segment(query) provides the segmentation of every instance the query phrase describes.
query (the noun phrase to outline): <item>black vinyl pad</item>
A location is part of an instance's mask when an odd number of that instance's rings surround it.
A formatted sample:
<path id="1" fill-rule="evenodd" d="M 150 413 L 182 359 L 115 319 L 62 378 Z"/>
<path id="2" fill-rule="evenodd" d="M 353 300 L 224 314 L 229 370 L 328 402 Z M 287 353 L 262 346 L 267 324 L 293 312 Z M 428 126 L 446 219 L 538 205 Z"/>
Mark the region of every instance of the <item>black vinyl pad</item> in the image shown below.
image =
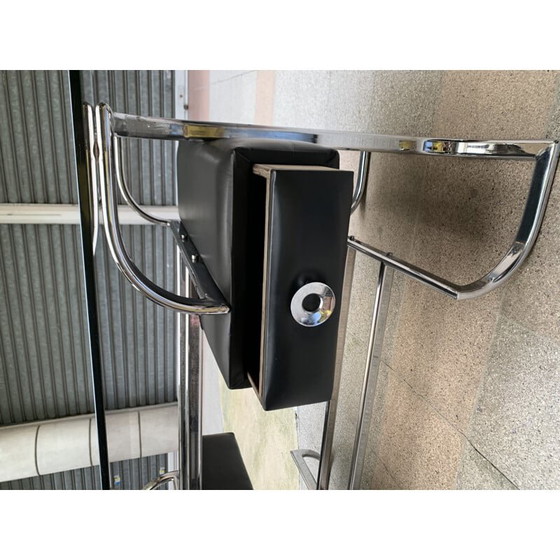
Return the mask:
<path id="1" fill-rule="evenodd" d="M 253 490 L 252 484 L 246 469 L 234 433 L 224 433 L 203 436 L 202 445 L 202 490 Z"/>
<path id="2" fill-rule="evenodd" d="M 339 156 L 338 151 L 306 142 L 263 139 L 225 139 L 210 141 L 193 140 L 178 143 L 178 201 L 180 218 L 214 280 L 230 305 L 231 311 L 227 315 L 201 316 L 201 323 L 217 363 L 227 385 L 231 389 L 251 387 L 250 376 L 265 410 L 327 400 L 332 389 L 333 353 L 328 350 L 322 358 L 327 362 L 325 384 L 321 385 L 320 375 L 313 373 L 297 382 L 298 371 L 293 370 L 291 394 L 283 391 L 280 380 L 259 380 L 263 302 L 263 276 L 264 236 L 266 221 L 266 180 L 252 172 L 255 164 L 327 167 L 338 170 Z M 298 253 L 298 262 L 315 262 L 313 270 L 303 270 L 299 280 L 331 282 L 341 291 L 352 190 L 351 172 L 336 172 L 345 176 L 338 194 L 336 188 L 327 188 L 324 196 L 316 196 L 307 210 L 298 207 L 297 189 L 290 189 L 285 206 L 289 215 L 292 202 L 299 219 L 306 211 L 317 214 L 308 221 L 311 228 L 321 227 L 326 234 L 323 246 L 316 247 L 311 259 Z M 307 237 L 320 241 L 322 236 L 316 230 L 309 237 L 300 223 L 297 236 L 290 230 L 293 226 L 287 214 L 282 222 L 287 229 L 278 231 L 293 245 L 294 254 L 301 250 L 314 250 L 312 244 L 304 242 Z M 330 332 L 327 348 L 333 345 L 332 333 L 337 331 L 338 317 L 338 312 L 325 325 L 315 329 L 314 356 L 322 356 L 319 331 Z M 306 332 L 301 337 L 292 335 L 290 341 L 310 339 L 312 333 Z M 321 222 L 316 215 L 328 215 L 330 220 Z M 302 355 L 302 347 L 296 345 L 291 350 Z M 283 311 L 289 310 L 289 301 L 282 301 Z M 329 261 L 330 271 L 319 269 Z M 302 390 L 305 398 L 300 402 L 297 393 Z M 289 290 L 296 289 L 292 278 Z M 310 353 L 306 363 L 314 362 Z M 274 246 L 287 246 L 279 241 Z"/>

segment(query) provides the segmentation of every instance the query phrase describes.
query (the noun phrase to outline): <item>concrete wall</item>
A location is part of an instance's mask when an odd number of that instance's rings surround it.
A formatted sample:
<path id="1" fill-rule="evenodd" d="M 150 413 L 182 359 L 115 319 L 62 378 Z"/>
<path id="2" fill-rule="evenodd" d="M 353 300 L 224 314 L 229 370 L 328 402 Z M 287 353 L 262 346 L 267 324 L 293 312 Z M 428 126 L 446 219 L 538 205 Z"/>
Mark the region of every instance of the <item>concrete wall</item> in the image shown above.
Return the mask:
<path id="1" fill-rule="evenodd" d="M 560 325 L 559 268 L 560 186 L 557 179 L 540 236 L 531 256 L 509 284 L 482 298 L 458 303 L 396 273 L 364 478 L 364 488 L 445 489 L 560 488 Z M 276 125 L 365 131 L 389 134 L 478 139 L 536 139 L 560 137 L 559 71 L 504 71 L 254 72 L 227 72 L 193 73 L 192 79 L 201 81 L 210 119 Z M 366 199 L 350 220 L 352 235 L 456 282 L 467 282 L 487 272 L 506 250 L 514 234 L 528 187 L 531 166 L 520 162 L 484 162 L 374 154 Z M 378 265 L 358 255 L 335 444 L 333 487 L 346 487 Z M 300 447 L 318 447 L 322 407 L 307 407 L 298 411 Z M 343 156 L 344 167 L 355 168 L 357 160 L 352 154 Z"/>

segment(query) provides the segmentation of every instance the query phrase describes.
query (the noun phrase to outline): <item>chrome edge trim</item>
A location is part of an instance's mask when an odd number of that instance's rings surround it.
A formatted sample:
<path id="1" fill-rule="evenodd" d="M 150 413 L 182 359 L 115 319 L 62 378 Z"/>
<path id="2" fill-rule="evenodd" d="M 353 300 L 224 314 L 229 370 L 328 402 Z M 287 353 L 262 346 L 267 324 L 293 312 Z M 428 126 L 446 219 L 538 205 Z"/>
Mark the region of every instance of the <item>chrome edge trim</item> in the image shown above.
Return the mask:
<path id="1" fill-rule="evenodd" d="M 357 150 L 367 152 L 403 153 L 421 155 L 521 159 L 534 158 L 553 144 L 552 140 L 471 140 L 411 137 L 349 132 L 345 131 L 329 131 L 261 126 L 231 123 L 213 123 L 146 117 L 114 112 L 113 117 L 115 134 L 122 137 L 136 137 L 169 140 L 187 139 L 252 138 L 281 138 L 311 142 L 341 150 Z"/>

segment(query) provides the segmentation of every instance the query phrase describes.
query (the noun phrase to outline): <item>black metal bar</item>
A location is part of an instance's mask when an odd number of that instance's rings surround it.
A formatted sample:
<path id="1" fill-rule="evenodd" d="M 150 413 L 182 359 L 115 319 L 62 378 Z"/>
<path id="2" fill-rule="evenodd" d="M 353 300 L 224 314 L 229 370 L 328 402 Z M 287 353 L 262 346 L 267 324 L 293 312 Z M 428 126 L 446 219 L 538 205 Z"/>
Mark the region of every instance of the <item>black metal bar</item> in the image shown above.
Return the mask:
<path id="1" fill-rule="evenodd" d="M 86 310 L 87 314 L 91 371 L 93 384 L 93 391 L 95 415 L 99 452 L 99 467 L 101 486 L 104 490 L 111 489 L 110 475 L 105 414 L 103 381 L 95 272 L 95 263 L 93 247 L 93 216 L 92 199 L 90 191 L 83 112 L 82 84 L 80 71 L 69 71 L 70 80 L 71 108 L 74 139 L 81 226 L 81 235 L 84 279 L 86 294 Z"/>

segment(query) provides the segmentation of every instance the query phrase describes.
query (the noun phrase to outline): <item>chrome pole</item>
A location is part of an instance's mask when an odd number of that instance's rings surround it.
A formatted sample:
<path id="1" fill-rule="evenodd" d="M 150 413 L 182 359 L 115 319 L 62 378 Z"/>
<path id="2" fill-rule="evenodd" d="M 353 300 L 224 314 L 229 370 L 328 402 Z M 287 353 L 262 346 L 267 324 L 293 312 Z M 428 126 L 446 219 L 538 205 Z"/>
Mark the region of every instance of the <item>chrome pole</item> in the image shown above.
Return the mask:
<path id="1" fill-rule="evenodd" d="M 177 394 L 178 406 L 178 482 L 176 489 L 188 489 L 188 483 L 185 474 L 187 471 L 188 443 L 185 398 L 185 389 L 187 361 L 186 326 L 186 315 L 182 313 L 175 313 L 175 334 L 176 338 L 175 347 L 176 371 Z M 185 282 L 186 274 L 184 265 L 179 248 L 176 248 L 175 273 L 175 291 L 178 295 L 182 295 L 185 291 Z"/>
<path id="2" fill-rule="evenodd" d="M 370 165 L 371 159 L 371 152 L 360 152 L 359 167 L 354 191 L 352 199 L 351 212 L 352 214 L 358 207 L 362 199 L 366 189 Z"/>
<path id="3" fill-rule="evenodd" d="M 178 471 L 178 488 L 184 490 L 194 490 L 202 488 L 202 415 L 201 348 L 200 325 L 199 315 L 180 313 L 176 313 L 176 351 L 177 393 L 179 412 Z M 176 294 L 191 296 L 194 292 L 194 287 L 188 275 L 186 266 L 182 259 L 182 251 L 177 246 L 176 255 Z"/>
<path id="4" fill-rule="evenodd" d="M 348 317 L 356 251 L 349 247 L 346 260 L 343 293 L 342 293 L 336 356 L 335 373 L 333 385 L 333 391 L 331 399 L 326 405 L 324 426 L 316 488 L 319 490 L 327 490 L 329 486 L 329 482 L 332 463 L 331 459 L 333 443 L 339 392 L 346 335 Z"/>
<path id="5" fill-rule="evenodd" d="M 360 489 L 368 434 L 370 426 L 381 357 L 382 346 L 384 337 L 394 270 L 380 263 L 376 295 L 373 309 L 373 313 L 366 364 L 366 369 L 361 397 L 361 401 L 351 464 L 349 484 L 348 489 Z"/>
<path id="6" fill-rule="evenodd" d="M 187 416 L 188 424 L 188 472 L 189 490 L 202 490 L 202 359 L 202 344 L 200 316 L 195 314 L 187 314 L 186 318 L 187 358 L 187 379 L 185 384 L 186 390 L 185 400 L 188 408 Z M 187 298 L 196 296 L 195 284 L 189 279 L 187 283 Z"/>

